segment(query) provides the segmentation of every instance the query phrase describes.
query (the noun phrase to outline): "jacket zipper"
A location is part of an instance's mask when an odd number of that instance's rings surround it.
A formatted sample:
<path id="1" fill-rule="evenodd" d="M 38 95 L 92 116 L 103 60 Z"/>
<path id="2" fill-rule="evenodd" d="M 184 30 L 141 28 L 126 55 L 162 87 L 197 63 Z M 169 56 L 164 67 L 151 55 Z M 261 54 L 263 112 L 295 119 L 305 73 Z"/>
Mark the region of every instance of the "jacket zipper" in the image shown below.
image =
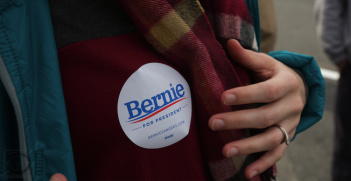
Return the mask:
<path id="1" fill-rule="evenodd" d="M 14 85 L 12 81 L 9 73 L 7 69 L 4 61 L 0 52 L 0 81 L 2 82 L 7 93 L 13 106 L 16 118 L 18 128 L 20 153 L 28 158 L 24 158 L 23 156 L 20 157 L 21 163 L 21 168 L 24 169 L 29 169 L 22 172 L 22 177 L 24 181 L 32 181 L 31 169 L 29 161 L 28 162 L 29 158 L 27 154 L 27 147 L 25 135 L 24 126 L 21 108 L 20 104 Z"/>

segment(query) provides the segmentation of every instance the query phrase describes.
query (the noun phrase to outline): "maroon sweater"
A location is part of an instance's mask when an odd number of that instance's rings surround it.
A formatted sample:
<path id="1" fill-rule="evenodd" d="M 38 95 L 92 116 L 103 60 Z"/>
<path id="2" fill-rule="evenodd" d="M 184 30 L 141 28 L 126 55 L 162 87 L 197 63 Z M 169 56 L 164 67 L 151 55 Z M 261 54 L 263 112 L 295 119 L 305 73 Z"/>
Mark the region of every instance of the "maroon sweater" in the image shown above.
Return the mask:
<path id="1" fill-rule="evenodd" d="M 176 69 L 155 51 L 146 41 L 139 32 L 118 36 L 82 41 L 71 44 L 58 50 L 62 79 L 75 160 L 78 180 L 203 180 L 210 179 L 201 151 L 201 147 L 198 135 L 196 121 L 192 118 L 189 134 L 182 140 L 168 147 L 157 149 L 144 149 L 131 142 L 121 128 L 117 113 L 117 100 L 122 87 L 131 74 L 143 65 L 152 62 L 156 62 L 166 64 Z"/>

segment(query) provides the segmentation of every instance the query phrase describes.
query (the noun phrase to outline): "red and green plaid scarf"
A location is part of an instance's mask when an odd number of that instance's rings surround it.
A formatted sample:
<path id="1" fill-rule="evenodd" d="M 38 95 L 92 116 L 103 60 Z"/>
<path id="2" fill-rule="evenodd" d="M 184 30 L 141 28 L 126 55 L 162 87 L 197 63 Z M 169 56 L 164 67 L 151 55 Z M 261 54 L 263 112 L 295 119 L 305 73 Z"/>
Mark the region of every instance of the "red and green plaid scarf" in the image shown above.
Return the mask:
<path id="1" fill-rule="evenodd" d="M 201 142 L 204 154 L 214 180 L 246 180 L 244 174 L 245 167 L 257 159 L 257 155 L 253 154 L 248 156 L 239 156 L 232 158 L 225 158 L 222 154 L 222 149 L 225 144 L 249 136 L 249 130 L 213 131 L 208 128 L 208 120 L 214 114 L 238 110 L 248 108 L 244 106 L 225 106 L 221 101 L 221 94 L 226 90 L 236 87 L 246 85 L 250 82 L 246 70 L 229 59 L 223 49 L 229 39 L 235 39 L 239 41 L 243 47 L 252 50 L 257 51 L 257 46 L 255 33 L 250 13 L 247 7 L 245 0 L 202 0 L 201 3 L 196 0 L 119 0 L 124 7 L 140 31 L 151 45 L 169 61 L 181 70 L 191 86 L 192 92 L 194 98 L 195 112 Z M 252 180 L 274 180 L 276 175 L 274 166 L 264 173 L 251 179 Z"/>

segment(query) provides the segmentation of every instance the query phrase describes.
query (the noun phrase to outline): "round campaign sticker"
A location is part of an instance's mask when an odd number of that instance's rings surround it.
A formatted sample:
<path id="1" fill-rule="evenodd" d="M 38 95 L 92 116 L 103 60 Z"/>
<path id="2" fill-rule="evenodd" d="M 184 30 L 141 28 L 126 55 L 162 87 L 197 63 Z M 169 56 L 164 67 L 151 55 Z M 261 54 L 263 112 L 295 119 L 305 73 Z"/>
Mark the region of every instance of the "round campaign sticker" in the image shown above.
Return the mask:
<path id="1" fill-rule="evenodd" d="M 164 64 L 158 63 L 150 63 L 144 65 L 131 75 L 125 83 L 119 95 L 117 111 L 119 120 L 122 128 L 125 133 L 130 140 L 137 145 L 143 148 L 153 149 L 165 147 L 173 144 L 179 141 L 188 135 L 190 127 L 192 108 L 191 95 L 189 86 L 185 79 L 174 69 Z"/>

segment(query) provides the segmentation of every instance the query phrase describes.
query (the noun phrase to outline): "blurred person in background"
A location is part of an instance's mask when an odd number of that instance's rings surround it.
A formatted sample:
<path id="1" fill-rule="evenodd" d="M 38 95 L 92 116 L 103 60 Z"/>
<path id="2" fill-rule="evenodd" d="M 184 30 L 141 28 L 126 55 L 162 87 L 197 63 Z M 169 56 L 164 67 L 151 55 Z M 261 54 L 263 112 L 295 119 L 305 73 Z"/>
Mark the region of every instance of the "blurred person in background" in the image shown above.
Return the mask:
<path id="1" fill-rule="evenodd" d="M 351 143 L 350 145 L 351 135 L 347 133 L 351 128 L 351 124 L 350 120 L 351 116 L 350 106 L 351 100 L 351 67 L 350 65 L 351 59 L 351 4 L 348 0 L 317 0 L 315 3 L 315 13 L 317 21 L 317 32 L 322 44 L 324 50 L 329 57 L 337 67 L 340 74 L 340 77 L 338 87 L 335 111 L 335 134 L 334 155 L 332 173 L 333 180 L 351 180 Z"/>

